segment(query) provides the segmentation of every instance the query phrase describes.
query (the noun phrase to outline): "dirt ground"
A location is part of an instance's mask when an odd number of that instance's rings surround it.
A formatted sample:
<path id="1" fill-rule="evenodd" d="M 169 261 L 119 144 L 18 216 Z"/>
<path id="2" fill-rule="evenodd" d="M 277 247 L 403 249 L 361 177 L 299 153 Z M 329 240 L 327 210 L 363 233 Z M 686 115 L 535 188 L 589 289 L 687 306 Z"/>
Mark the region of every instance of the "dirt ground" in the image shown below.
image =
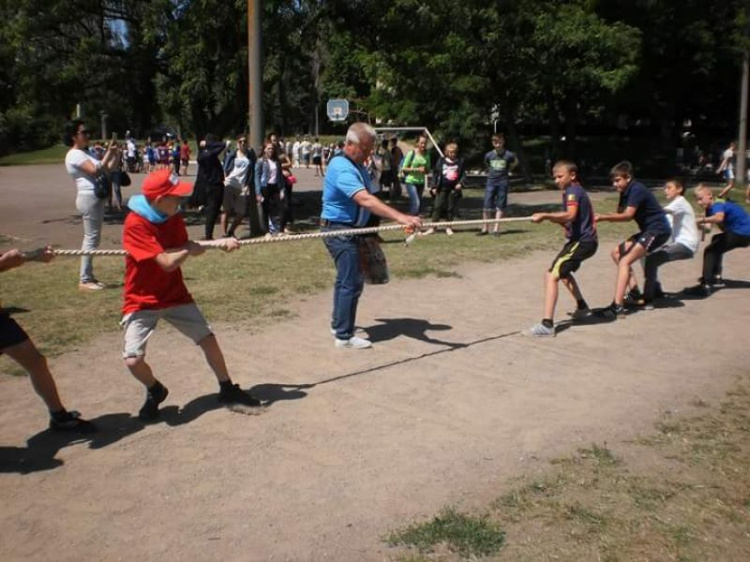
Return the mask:
<path id="1" fill-rule="evenodd" d="M 518 333 L 538 320 L 541 309 L 542 273 L 553 256 L 535 253 L 523 259 L 489 265 L 468 265 L 457 270 L 461 277 L 402 281 L 364 290 L 357 323 L 376 345 L 369 351 L 336 350 L 328 331 L 329 291 L 292 303 L 293 318 L 244 332 L 220 323 L 215 327 L 235 380 L 269 403 L 260 415 L 247 416 L 220 408 L 215 400 L 215 384 L 196 347 L 170 329 L 159 330 L 150 346 L 150 360 L 158 377 L 170 388 L 162 423 L 146 426 L 133 417 L 142 402 L 142 391 L 120 363 L 120 333 L 103 334 L 87 348 L 55 359 L 51 364 L 66 402 L 96 421 L 102 430 L 90 439 L 74 441 L 45 432 L 46 414 L 25 378 L 0 376 L 3 404 L 0 413 L 0 541 L 3 560 L 168 560 L 381 561 L 392 555 L 381 539 L 386 532 L 420 517 L 428 517 L 447 504 L 467 508 L 481 506 L 501 494 L 508 478 L 540 470 L 549 458 L 595 442 L 616 443 L 648 430 L 665 412 L 688 413 L 695 399 L 716 400 L 747 370 L 746 323 L 750 313 L 749 283 L 738 281 L 705 300 L 681 300 L 671 308 L 637 313 L 611 324 L 565 324 L 557 338 L 536 340 Z M 3 231 L 31 244 L 40 239 L 79 244 L 80 228 L 72 218 L 72 188 L 58 170 L 38 167 L 1 169 Z M 609 303 L 615 275 L 604 246 L 583 268 L 578 280 L 593 307 Z M 668 291 L 694 284 L 700 270 L 700 259 L 664 266 L 662 278 Z M 748 251 L 739 250 L 727 255 L 724 277 L 750 280 Z M 562 294 L 559 319 L 572 307 L 568 296 Z M 517 196 L 556 199 L 555 193 Z M 109 225 L 108 236 L 117 236 L 117 225 Z"/>

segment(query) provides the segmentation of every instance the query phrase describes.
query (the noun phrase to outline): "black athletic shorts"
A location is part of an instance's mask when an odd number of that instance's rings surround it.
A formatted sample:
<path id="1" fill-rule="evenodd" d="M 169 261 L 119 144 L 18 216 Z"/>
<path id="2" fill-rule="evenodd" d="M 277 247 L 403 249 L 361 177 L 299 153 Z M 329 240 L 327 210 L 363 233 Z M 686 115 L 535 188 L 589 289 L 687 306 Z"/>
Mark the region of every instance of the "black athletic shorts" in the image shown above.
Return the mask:
<path id="1" fill-rule="evenodd" d="M 633 235 L 630 237 L 621 245 L 620 252 L 621 257 L 628 253 L 623 251 L 625 242 L 631 242 L 633 243 L 627 251 L 631 250 L 633 245 L 637 243 L 646 249 L 647 253 L 651 253 L 661 247 L 668 242 L 671 236 L 671 233 L 653 233 L 648 231 L 644 231 Z"/>
<path id="2" fill-rule="evenodd" d="M 29 339 L 29 337 L 19 324 L 5 312 L 0 312 L 0 355 L 4 349 L 20 344 Z"/>
<path id="3" fill-rule="evenodd" d="M 578 270 L 582 262 L 595 254 L 598 248 L 598 241 L 568 241 L 559 253 L 555 258 L 549 270 L 549 272 L 558 278 L 564 279 L 574 272 Z"/>

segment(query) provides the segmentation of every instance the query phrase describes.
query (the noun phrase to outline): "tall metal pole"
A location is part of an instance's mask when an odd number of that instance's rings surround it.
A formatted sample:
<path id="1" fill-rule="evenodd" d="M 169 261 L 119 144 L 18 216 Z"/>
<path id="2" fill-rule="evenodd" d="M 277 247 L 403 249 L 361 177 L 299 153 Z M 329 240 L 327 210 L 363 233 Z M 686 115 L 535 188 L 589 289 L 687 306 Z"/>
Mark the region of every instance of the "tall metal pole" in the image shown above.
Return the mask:
<path id="1" fill-rule="evenodd" d="M 747 128 L 748 106 L 748 88 L 750 80 L 750 47 L 745 45 L 743 60 L 743 67 L 740 98 L 740 111 L 738 141 L 738 149 L 736 183 L 739 187 L 747 186 Z M 746 17 L 748 21 L 746 29 L 745 41 L 750 41 L 750 13 L 746 13 Z"/>
<path id="2" fill-rule="evenodd" d="M 261 48 L 262 44 L 261 27 L 261 14 L 263 7 L 263 0 L 248 0 L 248 71 L 249 85 L 248 89 L 249 125 L 249 140 L 253 148 L 257 151 L 261 151 L 264 134 L 262 107 L 262 79 Z"/>
<path id="3" fill-rule="evenodd" d="M 248 15 L 247 19 L 248 41 L 248 78 L 249 82 L 248 89 L 249 130 L 248 138 L 251 147 L 255 149 L 257 156 L 262 155 L 264 131 L 262 108 L 262 79 L 261 48 L 262 44 L 261 29 L 261 14 L 263 7 L 263 0 L 248 0 Z M 257 236 L 263 233 L 263 214 L 256 203 L 255 198 L 250 197 L 249 219 L 251 236 Z"/>

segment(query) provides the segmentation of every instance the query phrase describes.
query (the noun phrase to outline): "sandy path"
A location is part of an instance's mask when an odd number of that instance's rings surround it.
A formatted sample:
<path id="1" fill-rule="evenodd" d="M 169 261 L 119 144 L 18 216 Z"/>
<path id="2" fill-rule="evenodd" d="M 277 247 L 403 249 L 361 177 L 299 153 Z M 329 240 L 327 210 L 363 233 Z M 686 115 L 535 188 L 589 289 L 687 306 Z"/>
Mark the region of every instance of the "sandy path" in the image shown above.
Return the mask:
<path id="1" fill-rule="evenodd" d="M 253 331 L 238 331 L 227 325 L 215 326 L 235 380 L 273 403 L 259 416 L 244 416 L 215 406 L 213 382 L 196 349 L 170 329 L 159 332 L 151 345 L 150 359 L 159 377 L 171 390 L 164 422 L 146 427 L 130 417 L 140 407 L 141 391 L 119 362 L 120 334 L 106 334 L 84 350 L 58 358 L 52 363 L 67 401 L 98 421 L 103 430 L 93 441 L 69 444 L 42 433 L 27 439 L 45 424 L 44 412 L 24 379 L 1 377 L 0 456 L 2 460 L 0 534 L 4 560 L 295 560 L 383 560 L 389 553 L 380 536 L 414 517 L 431 515 L 445 504 L 482 505 L 500 493 L 506 478 L 542 467 L 545 459 L 597 441 L 614 443 L 647 429 L 666 411 L 685 411 L 696 396 L 714 402 L 746 367 L 748 354 L 744 336 L 750 305 L 746 288 L 728 288 L 704 301 L 686 301 L 683 307 L 639 313 L 610 325 L 575 325 L 549 341 L 524 338 L 516 332 L 536 321 L 541 305 L 541 274 L 552 255 L 536 254 L 524 260 L 461 268 L 461 278 L 402 281 L 366 289 L 357 320 L 377 344 L 371 351 L 335 351 L 327 328 L 330 294 L 317 295 L 294 304 L 295 318 Z M 604 249 L 582 269 L 581 284 L 593 306 L 608 303 L 615 274 Z M 666 265 L 663 280 L 672 290 L 695 282 L 699 261 Z M 735 251 L 725 262 L 726 277 L 750 280 L 747 251 Z"/>

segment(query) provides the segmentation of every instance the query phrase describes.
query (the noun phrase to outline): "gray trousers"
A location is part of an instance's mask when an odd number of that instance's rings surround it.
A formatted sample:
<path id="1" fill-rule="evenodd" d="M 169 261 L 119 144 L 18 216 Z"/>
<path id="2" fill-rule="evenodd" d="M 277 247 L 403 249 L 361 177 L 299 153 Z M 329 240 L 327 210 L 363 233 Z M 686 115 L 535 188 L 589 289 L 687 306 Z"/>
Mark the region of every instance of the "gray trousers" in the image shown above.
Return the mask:
<path id="1" fill-rule="evenodd" d="M 78 193 L 76 200 L 76 206 L 78 211 L 81 215 L 84 229 L 84 235 L 81 248 L 83 250 L 92 250 L 97 248 L 100 244 L 104 213 L 104 209 L 105 199 L 100 199 L 91 191 L 82 191 Z M 80 270 L 80 283 L 90 282 L 95 280 L 93 269 L 93 256 L 82 256 Z"/>
<path id="2" fill-rule="evenodd" d="M 644 298 L 645 302 L 653 302 L 657 289 L 661 289 L 658 279 L 658 268 L 662 265 L 669 262 L 694 258 L 694 254 L 689 248 L 679 243 L 673 243 L 664 246 L 650 254 L 646 257 L 644 269 L 645 275 Z"/>

